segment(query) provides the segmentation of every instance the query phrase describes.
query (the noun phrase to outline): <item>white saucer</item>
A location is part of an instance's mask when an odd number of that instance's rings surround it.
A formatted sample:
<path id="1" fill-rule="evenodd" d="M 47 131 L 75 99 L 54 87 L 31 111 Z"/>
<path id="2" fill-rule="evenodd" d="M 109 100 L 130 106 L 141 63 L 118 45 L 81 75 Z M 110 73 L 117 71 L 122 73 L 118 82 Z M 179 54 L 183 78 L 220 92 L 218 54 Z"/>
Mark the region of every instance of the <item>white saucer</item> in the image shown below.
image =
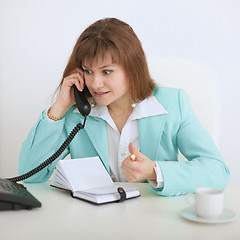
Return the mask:
<path id="1" fill-rule="evenodd" d="M 214 219 L 209 219 L 198 217 L 194 211 L 192 207 L 188 207 L 188 208 L 183 209 L 180 213 L 181 216 L 186 219 L 191 221 L 205 223 L 222 223 L 232 221 L 236 216 L 236 215 L 233 211 L 226 209 L 224 209 L 222 216 L 218 218 Z"/>

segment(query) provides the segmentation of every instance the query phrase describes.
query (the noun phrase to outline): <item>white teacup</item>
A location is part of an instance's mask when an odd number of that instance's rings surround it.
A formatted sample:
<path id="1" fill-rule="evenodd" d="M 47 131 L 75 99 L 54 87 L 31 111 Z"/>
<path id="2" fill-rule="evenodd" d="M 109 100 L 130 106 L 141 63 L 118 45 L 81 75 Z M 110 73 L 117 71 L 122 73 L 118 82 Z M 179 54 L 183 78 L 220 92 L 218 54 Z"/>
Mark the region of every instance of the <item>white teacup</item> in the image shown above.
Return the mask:
<path id="1" fill-rule="evenodd" d="M 224 199 L 224 194 L 222 190 L 214 188 L 200 188 L 196 190 L 196 194 L 187 194 L 185 198 L 186 203 L 190 206 L 194 207 L 195 212 L 199 217 L 206 218 L 218 218 L 222 215 L 223 211 Z M 189 198 L 194 198 L 194 202 L 189 200 L 191 199 Z"/>

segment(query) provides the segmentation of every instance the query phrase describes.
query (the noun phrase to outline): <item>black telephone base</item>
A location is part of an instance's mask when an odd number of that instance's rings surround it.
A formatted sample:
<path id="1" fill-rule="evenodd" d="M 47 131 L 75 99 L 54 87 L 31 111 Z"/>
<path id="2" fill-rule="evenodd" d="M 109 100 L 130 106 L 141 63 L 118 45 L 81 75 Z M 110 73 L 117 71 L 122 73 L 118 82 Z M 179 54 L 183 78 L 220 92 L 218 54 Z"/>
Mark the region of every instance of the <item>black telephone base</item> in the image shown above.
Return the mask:
<path id="1" fill-rule="evenodd" d="M 31 207 L 25 206 L 17 203 L 13 203 L 5 202 L 0 201 L 0 211 L 9 210 L 14 210 L 25 209 L 30 210 L 33 208 Z"/>
<path id="2" fill-rule="evenodd" d="M 40 207 L 41 207 L 41 202 L 32 195 L 22 184 L 14 183 L 8 180 L 4 179 L 0 179 L 0 211 L 5 210 L 10 210 L 27 209 L 29 210 L 33 208 Z"/>

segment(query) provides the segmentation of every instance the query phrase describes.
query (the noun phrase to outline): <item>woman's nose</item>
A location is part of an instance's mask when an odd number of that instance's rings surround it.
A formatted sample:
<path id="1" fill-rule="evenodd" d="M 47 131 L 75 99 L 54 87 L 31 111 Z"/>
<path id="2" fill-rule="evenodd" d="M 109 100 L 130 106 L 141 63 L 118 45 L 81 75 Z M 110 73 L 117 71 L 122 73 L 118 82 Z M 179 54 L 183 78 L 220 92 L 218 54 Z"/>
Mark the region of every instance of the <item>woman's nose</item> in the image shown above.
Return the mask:
<path id="1" fill-rule="evenodd" d="M 104 82 L 102 76 L 95 74 L 94 75 L 92 81 L 92 87 L 96 89 L 104 86 Z"/>

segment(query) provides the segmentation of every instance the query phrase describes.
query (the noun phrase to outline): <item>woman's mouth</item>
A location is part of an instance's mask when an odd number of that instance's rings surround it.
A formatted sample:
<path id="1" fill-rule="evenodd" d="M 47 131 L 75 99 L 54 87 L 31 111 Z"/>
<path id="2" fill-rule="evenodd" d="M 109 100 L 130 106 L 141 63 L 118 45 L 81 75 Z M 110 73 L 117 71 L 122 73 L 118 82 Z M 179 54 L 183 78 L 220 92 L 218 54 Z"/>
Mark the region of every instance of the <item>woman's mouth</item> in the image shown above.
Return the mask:
<path id="1" fill-rule="evenodd" d="M 107 92 L 94 92 L 94 96 L 97 97 L 102 97 L 108 94 L 110 91 L 105 91 Z"/>

